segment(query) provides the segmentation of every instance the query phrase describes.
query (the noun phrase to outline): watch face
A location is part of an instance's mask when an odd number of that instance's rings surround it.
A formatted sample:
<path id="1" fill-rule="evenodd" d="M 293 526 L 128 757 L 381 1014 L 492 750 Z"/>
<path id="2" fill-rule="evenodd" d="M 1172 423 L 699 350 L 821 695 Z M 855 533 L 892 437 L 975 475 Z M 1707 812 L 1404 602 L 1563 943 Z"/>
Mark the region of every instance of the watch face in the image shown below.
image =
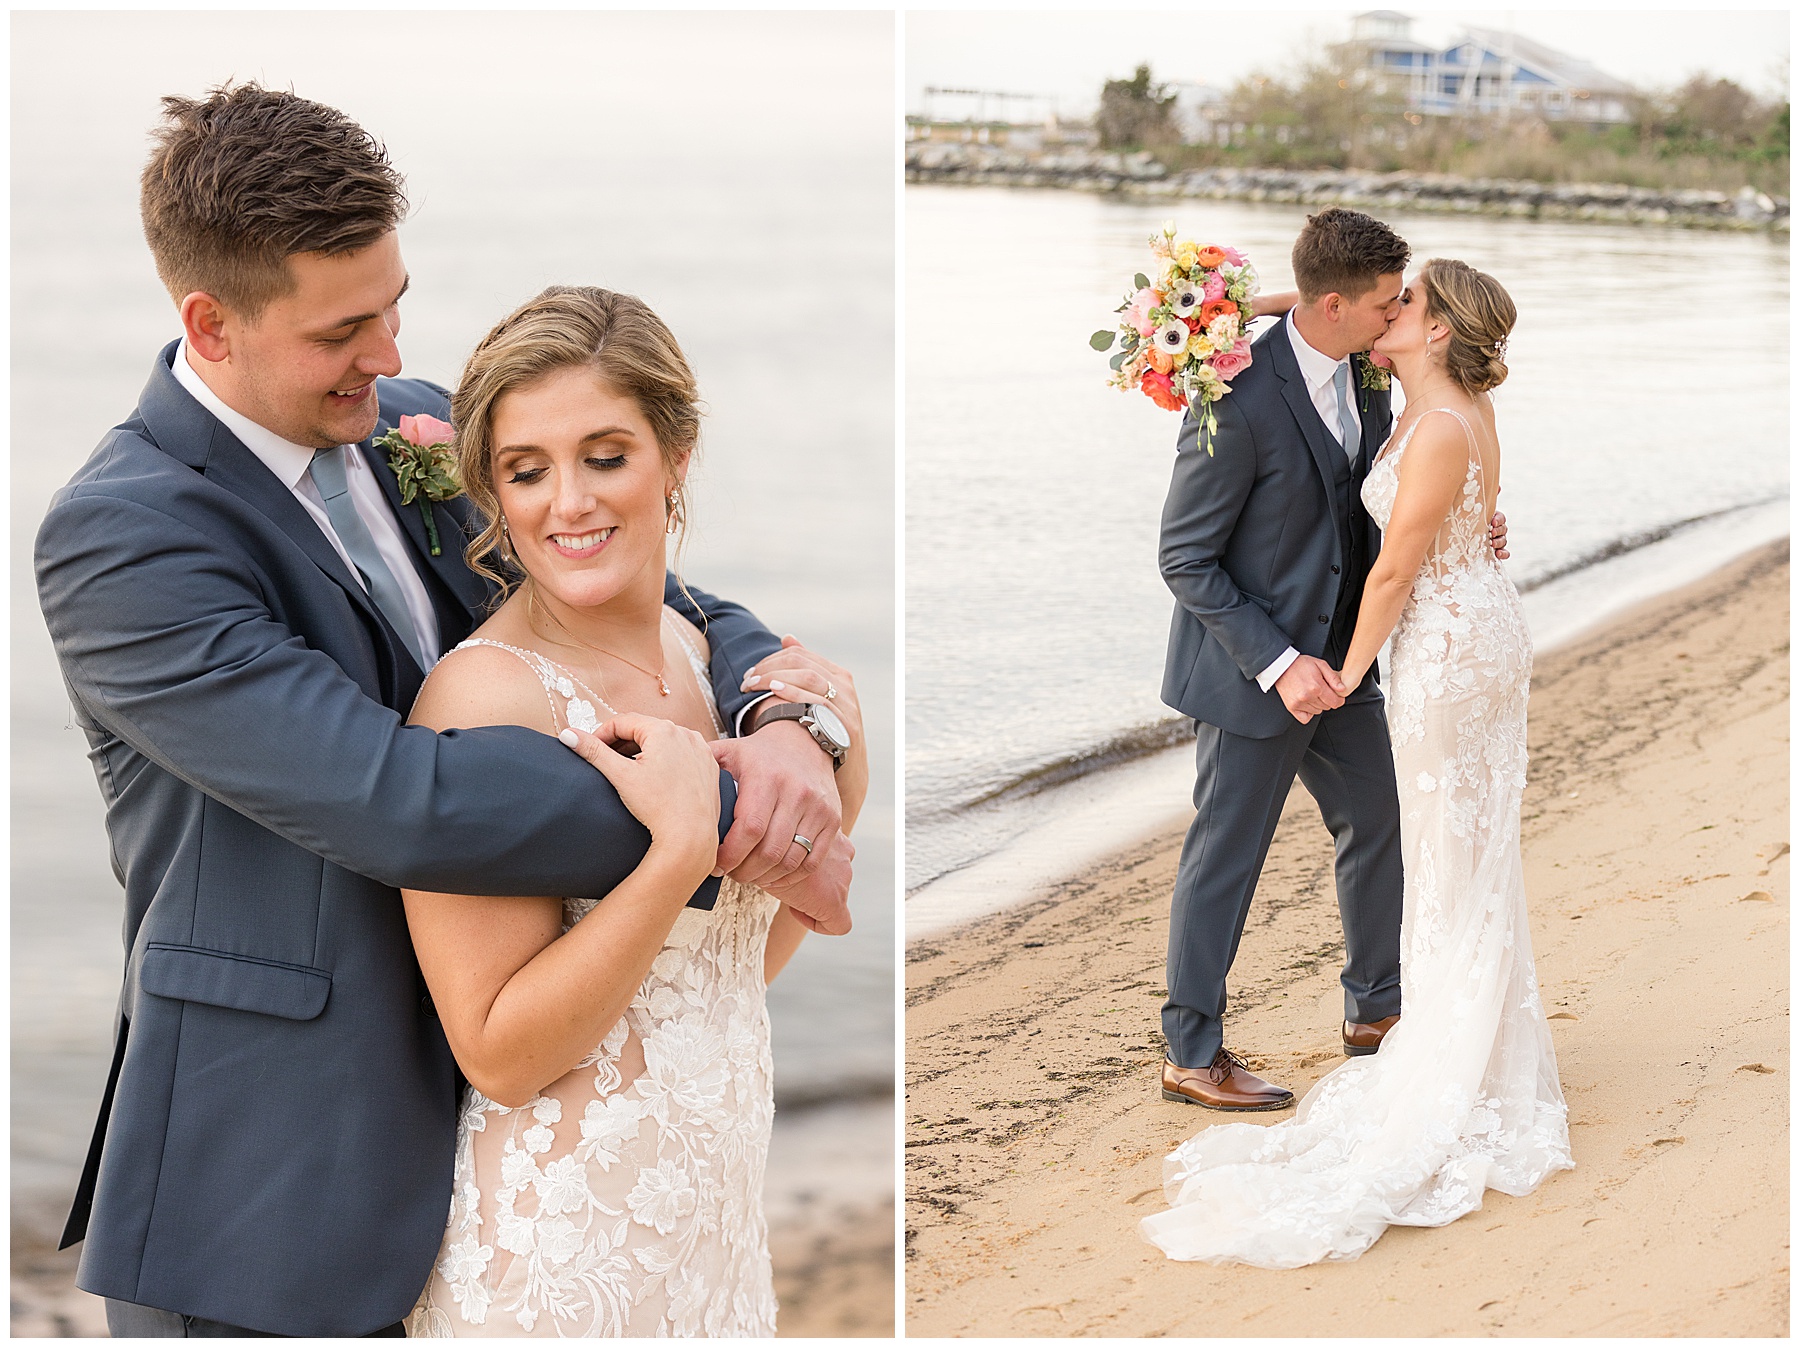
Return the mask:
<path id="1" fill-rule="evenodd" d="M 848 751 L 851 742 L 848 731 L 841 718 L 826 704 L 812 704 L 810 710 L 812 719 L 830 740 L 842 751 Z"/>

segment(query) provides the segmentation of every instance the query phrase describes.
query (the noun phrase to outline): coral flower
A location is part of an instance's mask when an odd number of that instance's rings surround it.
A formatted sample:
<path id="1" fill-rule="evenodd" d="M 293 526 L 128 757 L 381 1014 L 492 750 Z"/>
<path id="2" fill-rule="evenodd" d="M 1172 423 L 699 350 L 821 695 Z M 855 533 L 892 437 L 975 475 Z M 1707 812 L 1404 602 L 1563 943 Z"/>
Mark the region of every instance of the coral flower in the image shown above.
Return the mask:
<path id="1" fill-rule="evenodd" d="M 1224 314 L 1237 315 L 1239 306 L 1227 299 L 1214 299 L 1209 301 L 1200 311 L 1200 325 L 1209 327 L 1214 319 Z"/>
<path id="2" fill-rule="evenodd" d="M 1215 268 L 1228 259 L 1226 251 L 1214 245 L 1203 246 L 1198 250 L 1196 259 L 1199 266 L 1209 269 Z"/>
<path id="3" fill-rule="evenodd" d="M 1141 386 L 1143 391 L 1157 406 L 1166 410 L 1175 411 L 1183 410 L 1186 401 L 1174 390 L 1172 381 L 1167 374 L 1151 371 L 1144 375 Z"/>
<path id="4" fill-rule="evenodd" d="M 1166 375 L 1173 371 L 1176 356 L 1158 346 L 1153 345 L 1148 348 L 1150 364 L 1155 372 Z"/>

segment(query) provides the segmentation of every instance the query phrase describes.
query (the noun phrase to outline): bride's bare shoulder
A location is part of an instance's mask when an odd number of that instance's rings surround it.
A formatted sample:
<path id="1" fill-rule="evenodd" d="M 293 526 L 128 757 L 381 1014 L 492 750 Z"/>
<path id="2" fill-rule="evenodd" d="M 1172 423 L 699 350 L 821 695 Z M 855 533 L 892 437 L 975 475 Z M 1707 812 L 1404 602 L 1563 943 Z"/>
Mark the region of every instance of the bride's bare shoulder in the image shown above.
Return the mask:
<path id="1" fill-rule="evenodd" d="M 665 605 L 664 614 L 682 638 L 695 649 L 703 662 L 710 662 L 711 656 L 710 644 L 704 632 L 674 608 Z"/>
<path id="2" fill-rule="evenodd" d="M 410 722 L 440 730 L 501 725 L 516 725 L 553 735 L 557 729 L 549 696 L 534 665 L 511 647 L 483 643 L 458 647 L 445 655 L 431 671 L 411 711 Z"/>

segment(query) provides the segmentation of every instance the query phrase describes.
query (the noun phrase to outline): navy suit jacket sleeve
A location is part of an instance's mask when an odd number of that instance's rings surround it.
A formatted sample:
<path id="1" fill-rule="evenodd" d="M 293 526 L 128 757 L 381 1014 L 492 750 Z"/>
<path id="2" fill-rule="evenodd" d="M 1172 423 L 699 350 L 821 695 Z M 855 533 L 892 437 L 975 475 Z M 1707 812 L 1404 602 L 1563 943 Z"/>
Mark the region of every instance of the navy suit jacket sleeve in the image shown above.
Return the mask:
<path id="1" fill-rule="evenodd" d="M 1257 448 L 1254 433 L 1237 396 L 1228 396 L 1213 404 L 1218 424 L 1210 457 L 1199 441 L 1200 426 L 1191 411 L 1185 414 L 1178 437 L 1176 460 L 1161 523 L 1159 562 L 1162 576 L 1178 602 L 1198 619 L 1249 680 L 1255 678 L 1292 644 L 1265 609 L 1250 601 L 1223 567 L 1225 554 L 1257 476 Z"/>
<path id="2" fill-rule="evenodd" d="M 283 837 L 338 864 L 396 887 L 487 894 L 605 895 L 637 866 L 650 839 L 600 775 L 549 736 L 513 726 L 445 732 L 405 725 L 400 714 L 370 697 L 337 660 L 308 644 L 278 617 L 278 588 L 246 550 L 151 505 L 87 483 L 61 492 L 39 531 L 36 561 L 43 609 L 71 691 L 105 729 L 174 775 Z M 714 602 L 715 650 L 736 660 L 756 645 L 755 620 L 737 606 Z M 734 783 L 722 773 L 724 831 L 735 799 Z"/>

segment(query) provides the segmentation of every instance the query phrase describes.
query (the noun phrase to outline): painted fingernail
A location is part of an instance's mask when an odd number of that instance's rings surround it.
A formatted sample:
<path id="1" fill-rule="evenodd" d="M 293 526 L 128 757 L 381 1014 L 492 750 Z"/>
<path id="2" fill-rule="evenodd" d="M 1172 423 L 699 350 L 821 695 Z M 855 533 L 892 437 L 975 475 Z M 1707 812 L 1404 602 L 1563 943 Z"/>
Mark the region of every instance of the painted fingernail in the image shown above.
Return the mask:
<path id="1" fill-rule="evenodd" d="M 785 685 L 782 681 L 772 681 L 769 686 L 772 691 L 779 691 L 784 689 Z"/>
<path id="2" fill-rule="evenodd" d="M 558 740 L 569 748 L 576 748 L 580 740 L 577 734 L 572 728 L 566 728 L 558 733 Z"/>
<path id="3" fill-rule="evenodd" d="M 724 876 L 725 872 L 721 869 L 715 868 L 711 873 L 712 878 L 720 878 Z"/>
<path id="4" fill-rule="evenodd" d="M 745 686 L 756 686 L 760 681 L 760 675 L 751 675 L 745 679 Z"/>

